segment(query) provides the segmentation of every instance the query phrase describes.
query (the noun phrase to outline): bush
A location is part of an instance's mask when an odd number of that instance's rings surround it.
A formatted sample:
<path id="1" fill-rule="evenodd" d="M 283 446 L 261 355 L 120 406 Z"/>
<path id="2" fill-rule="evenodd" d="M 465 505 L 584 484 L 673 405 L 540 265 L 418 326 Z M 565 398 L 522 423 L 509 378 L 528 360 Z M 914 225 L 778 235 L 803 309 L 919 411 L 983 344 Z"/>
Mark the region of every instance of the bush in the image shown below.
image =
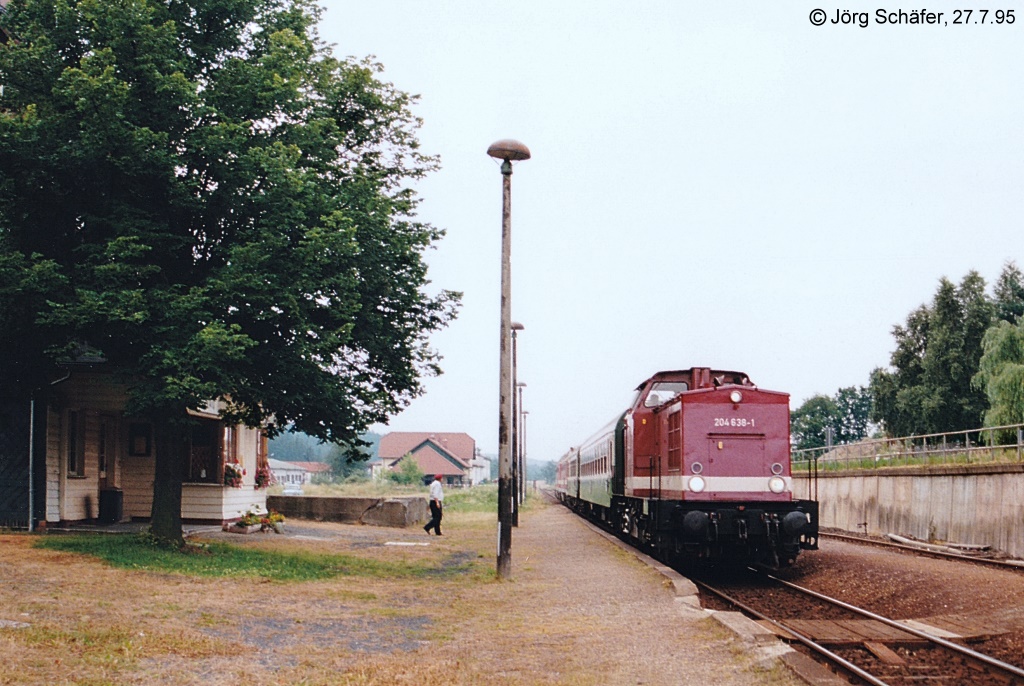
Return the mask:
<path id="1" fill-rule="evenodd" d="M 398 464 L 398 469 L 389 470 L 386 474 L 386 478 L 395 483 L 403 485 L 418 485 L 423 483 L 425 475 L 416 462 L 408 456 L 401 458 Z"/>

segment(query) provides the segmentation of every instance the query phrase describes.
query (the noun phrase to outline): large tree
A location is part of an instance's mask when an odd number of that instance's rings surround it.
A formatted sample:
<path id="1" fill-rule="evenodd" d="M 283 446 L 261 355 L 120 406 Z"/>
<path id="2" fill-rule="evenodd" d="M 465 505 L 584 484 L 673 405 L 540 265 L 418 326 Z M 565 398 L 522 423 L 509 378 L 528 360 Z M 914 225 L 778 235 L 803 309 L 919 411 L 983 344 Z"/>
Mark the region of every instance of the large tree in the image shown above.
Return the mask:
<path id="1" fill-rule="evenodd" d="M 977 427 L 988 404 L 984 393 L 970 382 L 978 370 L 984 333 L 992 323 L 995 311 L 992 301 L 986 296 L 984 279 L 972 270 L 962 280 L 958 287 L 943 277 L 930 306 L 921 306 L 909 315 L 905 326 L 895 326 L 893 330 L 896 348 L 891 357 L 892 371 L 878 368 L 872 373 L 870 389 L 875 401 L 872 420 L 883 424 L 890 435 L 903 435 L 946 432 Z"/>
<path id="2" fill-rule="evenodd" d="M 985 415 L 985 426 L 1002 426 L 1024 423 L 1024 317 L 1014 325 L 1006 321 L 1000 321 L 986 332 L 983 342 L 983 354 L 980 361 L 979 370 L 974 380 L 976 385 L 986 393 L 990 406 Z"/>
<path id="3" fill-rule="evenodd" d="M 227 420 L 267 426 L 272 435 L 286 426 L 324 440 L 354 442 L 369 424 L 386 419 L 419 393 L 421 375 L 440 371 L 426 337 L 453 318 L 459 295 L 444 290 L 429 296 L 422 254 L 442 232 L 416 220 L 412 183 L 437 167 L 437 160 L 419 152 L 411 97 L 380 79 L 378 64 L 335 59 L 315 32 L 321 9 L 304 0 L 12 0 L 0 23 L 15 38 L 0 48 L 0 324 L 5 331 L 0 383 L 27 389 L 40 385 L 49 369 L 88 345 L 130 386 L 129 412 L 155 423 L 156 471 L 152 526 L 157 537 L 179 541 L 181 480 L 188 411 L 216 397 L 228 401 Z"/>

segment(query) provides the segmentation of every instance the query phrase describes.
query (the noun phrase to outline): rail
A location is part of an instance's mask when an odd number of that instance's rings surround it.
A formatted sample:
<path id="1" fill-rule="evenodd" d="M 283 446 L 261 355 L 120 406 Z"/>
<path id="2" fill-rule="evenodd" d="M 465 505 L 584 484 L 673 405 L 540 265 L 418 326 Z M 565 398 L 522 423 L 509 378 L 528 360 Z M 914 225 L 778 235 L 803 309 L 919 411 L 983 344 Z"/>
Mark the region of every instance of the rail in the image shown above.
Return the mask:
<path id="1" fill-rule="evenodd" d="M 1024 423 L 954 432 L 922 435 L 888 439 L 873 439 L 854 443 L 791 451 L 794 468 L 813 470 L 870 469 L 889 467 L 953 465 L 997 463 L 1024 463 Z"/>

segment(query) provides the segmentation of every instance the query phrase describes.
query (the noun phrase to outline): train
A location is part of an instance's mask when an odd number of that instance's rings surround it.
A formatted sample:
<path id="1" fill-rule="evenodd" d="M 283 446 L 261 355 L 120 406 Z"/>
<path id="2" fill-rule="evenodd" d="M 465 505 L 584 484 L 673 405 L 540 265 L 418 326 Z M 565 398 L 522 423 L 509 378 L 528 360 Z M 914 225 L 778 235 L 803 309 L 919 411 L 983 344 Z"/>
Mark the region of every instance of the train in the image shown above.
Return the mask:
<path id="1" fill-rule="evenodd" d="M 568 507 L 664 559 L 694 565 L 754 565 L 776 569 L 794 564 L 800 551 L 818 548 L 818 501 L 795 498 L 790 456 L 789 394 L 758 388 L 745 373 L 701 367 L 657 373 L 638 386 L 631 406 L 575 448 L 569 449 L 557 462 L 555 494 Z"/>

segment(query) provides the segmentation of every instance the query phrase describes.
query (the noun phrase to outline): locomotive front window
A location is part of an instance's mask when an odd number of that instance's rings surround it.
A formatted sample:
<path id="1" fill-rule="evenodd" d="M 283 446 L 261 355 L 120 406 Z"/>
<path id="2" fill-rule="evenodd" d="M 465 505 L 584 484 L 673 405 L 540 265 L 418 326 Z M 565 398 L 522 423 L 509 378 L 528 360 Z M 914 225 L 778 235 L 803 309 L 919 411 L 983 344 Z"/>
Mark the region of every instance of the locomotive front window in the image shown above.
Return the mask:
<path id="1" fill-rule="evenodd" d="M 644 407 L 657 407 L 668 402 L 681 393 L 688 390 L 688 384 L 685 382 L 658 382 L 653 385 L 644 402 Z"/>

